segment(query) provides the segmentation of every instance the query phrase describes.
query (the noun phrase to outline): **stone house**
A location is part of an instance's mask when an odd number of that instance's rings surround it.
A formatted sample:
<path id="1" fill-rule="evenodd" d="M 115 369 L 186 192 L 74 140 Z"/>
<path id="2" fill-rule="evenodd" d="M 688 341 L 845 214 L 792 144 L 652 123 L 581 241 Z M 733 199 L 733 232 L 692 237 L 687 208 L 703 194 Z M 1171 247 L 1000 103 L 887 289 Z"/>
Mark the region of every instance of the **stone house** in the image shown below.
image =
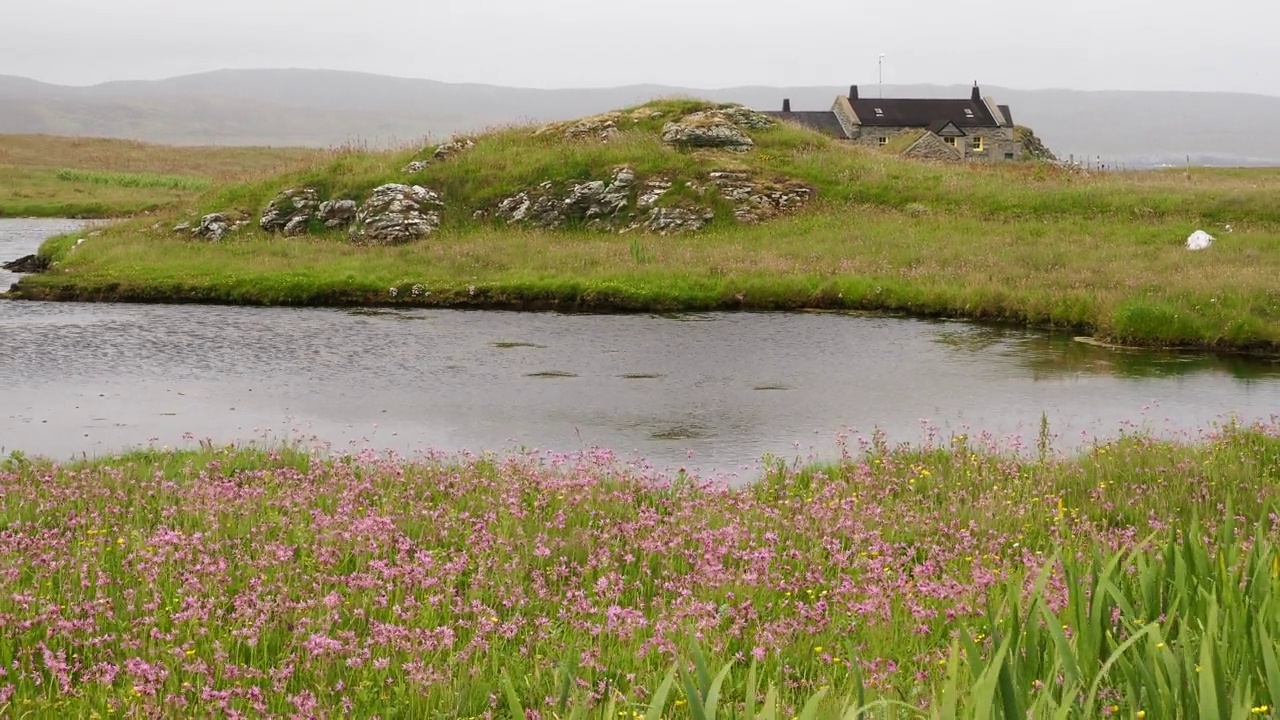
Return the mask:
<path id="1" fill-rule="evenodd" d="M 895 151 L 905 156 L 936 160 L 995 161 L 1017 160 L 1023 158 L 1023 148 L 1015 133 L 1015 128 L 1009 106 L 996 104 L 992 98 L 983 96 L 976 82 L 970 97 L 963 99 L 860 98 L 857 85 L 851 86 L 847 96 L 838 96 L 829 111 L 792 111 L 789 99 L 784 100 L 782 111 L 762 111 L 775 119 L 794 122 L 839 139 L 867 146 Z"/>

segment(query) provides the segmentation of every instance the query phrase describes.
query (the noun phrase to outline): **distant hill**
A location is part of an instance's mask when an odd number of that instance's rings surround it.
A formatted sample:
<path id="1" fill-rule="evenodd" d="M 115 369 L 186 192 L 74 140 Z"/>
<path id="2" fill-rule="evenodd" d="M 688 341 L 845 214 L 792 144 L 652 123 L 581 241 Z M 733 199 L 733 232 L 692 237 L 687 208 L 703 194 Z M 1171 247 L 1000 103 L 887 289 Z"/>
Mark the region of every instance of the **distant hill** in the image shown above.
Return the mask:
<path id="1" fill-rule="evenodd" d="M 176 144 L 329 146 L 352 142 L 382 147 L 442 138 L 454 133 L 519 122 L 562 120 L 670 96 L 694 96 L 772 110 L 789 97 L 795 109 L 826 109 L 843 87 L 743 87 L 708 90 L 651 85 L 596 89 L 524 89 L 475 84 L 457 84 L 338 71 L 286 70 L 227 70 L 155 81 L 112 82 L 89 87 L 56 86 L 23 78 L 0 76 L 0 132 L 113 137 Z M 983 93 L 1011 106 L 1015 121 L 1031 127 L 1060 157 L 1093 158 L 1135 166 L 1185 163 L 1188 157 L 1196 164 L 1280 164 L 1280 97 L 1244 94 L 1045 90 L 1017 90 L 984 85 Z M 884 86 L 885 95 L 929 97 L 966 96 L 968 86 Z M 863 85 L 863 94 L 877 92 L 875 85 Z"/>

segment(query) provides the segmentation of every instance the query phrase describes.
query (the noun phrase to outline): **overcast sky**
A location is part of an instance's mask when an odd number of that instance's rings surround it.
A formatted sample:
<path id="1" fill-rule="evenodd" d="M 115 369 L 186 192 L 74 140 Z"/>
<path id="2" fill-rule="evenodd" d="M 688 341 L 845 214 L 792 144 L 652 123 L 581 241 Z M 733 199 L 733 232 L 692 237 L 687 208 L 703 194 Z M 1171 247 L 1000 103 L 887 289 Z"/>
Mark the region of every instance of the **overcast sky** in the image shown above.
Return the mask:
<path id="1" fill-rule="evenodd" d="M 0 73 L 77 86 L 111 80 L 162 78 L 223 68 L 286 67 L 355 70 L 418 78 L 529 87 L 599 87 L 647 82 L 707 89 L 739 85 L 839 85 L 876 80 L 878 54 L 883 53 L 885 83 L 981 83 L 1019 88 L 1222 90 L 1280 94 L 1280 4 L 1272 0 L 929 0 L 537 0 L 109 0 L 0 0 Z"/>

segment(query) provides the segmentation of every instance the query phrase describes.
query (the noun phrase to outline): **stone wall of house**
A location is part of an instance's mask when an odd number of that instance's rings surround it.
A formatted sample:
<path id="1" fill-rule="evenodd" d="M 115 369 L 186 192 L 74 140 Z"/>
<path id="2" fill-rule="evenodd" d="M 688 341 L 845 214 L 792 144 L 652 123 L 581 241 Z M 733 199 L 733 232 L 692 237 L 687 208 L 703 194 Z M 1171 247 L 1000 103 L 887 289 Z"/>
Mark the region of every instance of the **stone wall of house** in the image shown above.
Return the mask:
<path id="1" fill-rule="evenodd" d="M 855 139 L 859 137 L 861 129 L 861 125 L 851 104 L 848 98 L 842 96 L 838 96 L 832 107 L 832 111 L 836 116 L 838 121 L 844 130 L 846 135 L 851 139 Z"/>
<path id="2" fill-rule="evenodd" d="M 959 139 L 965 143 L 965 160 L 1000 162 L 1010 159 L 1015 160 L 1022 159 L 1022 150 L 1021 143 L 1014 140 L 1014 128 L 971 128 L 965 130 L 967 137 Z M 976 153 L 973 149 L 976 137 L 982 137 L 984 145 L 984 150 Z M 1013 158 L 1007 158 L 1007 154 L 1012 154 Z"/>
<path id="3" fill-rule="evenodd" d="M 933 133 L 926 133 L 903 153 L 904 156 L 919 159 L 947 161 L 957 161 L 961 159 L 961 153 L 960 149 L 947 143 L 944 139 Z"/>
<path id="4" fill-rule="evenodd" d="M 1023 153 L 1021 143 L 1015 140 L 1013 128 L 971 128 L 965 130 L 966 137 L 957 139 L 957 146 L 953 149 L 956 156 L 950 159 L 959 159 L 959 146 L 963 145 L 964 159 L 970 161 L 1004 161 L 1008 159 L 1005 155 L 1012 154 L 1012 160 L 1022 159 Z M 860 133 L 851 139 L 855 143 L 866 147 L 881 148 L 880 138 L 887 138 L 889 143 L 893 143 L 895 137 L 903 133 L 921 133 L 921 128 L 885 127 L 862 127 Z M 983 138 L 984 150 L 980 152 L 973 151 L 974 141 L 978 136 Z M 952 148 L 939 138 L 939 142 Z"/>

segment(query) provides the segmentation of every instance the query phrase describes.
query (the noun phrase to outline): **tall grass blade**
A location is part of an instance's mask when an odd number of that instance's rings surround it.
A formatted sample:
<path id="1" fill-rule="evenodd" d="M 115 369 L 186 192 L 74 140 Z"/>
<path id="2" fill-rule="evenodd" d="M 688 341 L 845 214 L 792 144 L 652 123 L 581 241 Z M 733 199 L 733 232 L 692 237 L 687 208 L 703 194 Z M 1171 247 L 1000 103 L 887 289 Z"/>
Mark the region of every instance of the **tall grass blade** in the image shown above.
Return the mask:
<path id="1" fill-rule="evenodd" d="M 673 664 L 667 673 L 661 684 L 655 692 L 645 715 L 645 720 L 661 720 L 662 716 L 667 704 L 667 700 L 673 686 L 678 669 L 678 664 Z"/>

